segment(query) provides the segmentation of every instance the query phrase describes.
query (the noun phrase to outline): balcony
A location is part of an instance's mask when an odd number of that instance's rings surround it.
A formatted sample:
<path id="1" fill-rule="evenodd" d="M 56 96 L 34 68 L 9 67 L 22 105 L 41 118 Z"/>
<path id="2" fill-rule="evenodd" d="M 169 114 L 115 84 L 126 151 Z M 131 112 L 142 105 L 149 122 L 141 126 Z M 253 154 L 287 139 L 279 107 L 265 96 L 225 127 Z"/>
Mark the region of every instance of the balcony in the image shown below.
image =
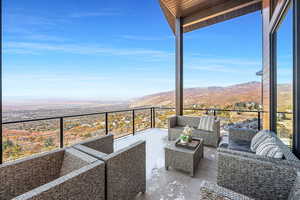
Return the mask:
<path id="1" fill-rule="evenodd" d="M 45 118 L 2 122 L 0 148 L 0 199 L 62 199 L 131 199 L 136 190 L 140 193 L 134 199 L 164 199 L 168 200 L 195 199 L 267 199 L 300 199 L 300 183 L 299 176 L 300 162 L 298 158 L 300 154 L 300 81 L 300 61 L 299 16 L 300 6 L 299 1 L 294 0 L 294 48 L 293 101 L 292 112 L 277 112 L 276 76 L 276 31 L 286 12 L 291 0 L 276 1 L 260 0 L 226 1 L 160 0 L 161 7 L 172 30 L 175 34 L 176 48 L 175 108 L 152 107 L 66 116 L 57 116 Z M 183 108 L 183 35 L 187 32 L 262 9 L 263 27 L 263 88 L 262 92 L 263 110 L 225 110 L 210 108 L 203 109 Z M 187 150 L 178 150 L 180 156 L 192 160 L 192 164 L 177 160 L 180 164 L 195 167 L 192 173 L 186 173 L 166 165 L 166 145 L 176 145 L 168 137 L 169 117 L 174 115 L 176 120 L 186 115 L 199 117 L 197 123 L 199 124 L 208 119 L 211 129 L 216 120 L 220 123 L 220 137 L 217 138 L 215 147 L 203 146 L 203 138 L 197 138 L 199 142 L 198 147 L 203 147 L 203 158 Z M 278 125 L 282 125 L 284 120 L 292 122 L 292 137 L 276 133 Z M 94 140 L 101 141 L 101 145 L 92 146 Z M 236 148 L 248 145 L 246 151 Z M 204 133 L 215 131 L 207 128 Z M 177 124 L 182 129 L 187 125 Z M 242 127 L 247 129 L 229 129 Z M 266 145 L 273 148 L 266 150 Z M 200 130 L 199 126 L 192 126 Z"/>

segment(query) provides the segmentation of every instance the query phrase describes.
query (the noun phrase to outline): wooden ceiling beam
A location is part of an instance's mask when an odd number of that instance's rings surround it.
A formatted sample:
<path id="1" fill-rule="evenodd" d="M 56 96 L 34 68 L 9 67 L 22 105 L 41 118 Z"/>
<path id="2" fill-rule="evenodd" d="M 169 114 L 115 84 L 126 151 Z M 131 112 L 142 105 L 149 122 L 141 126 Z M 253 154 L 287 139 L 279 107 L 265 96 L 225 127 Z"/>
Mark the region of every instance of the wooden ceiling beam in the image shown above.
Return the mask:
<path id="1" fill-rule="evenodd" d="M 237 12 L 242 9 L 257 4 L 261 4 L 261 0 L 231 0 L 227 2 L 226 3 L 214 6 L 213 7 L 198 11 L 190 14 L 186 17 L 183 18 L 183 27 L 186 28 L 193 25 L 204 22 L 211 19 L 215 18 L 219 16 L 224 15 L 231 13 Z"/>
<path id="2" fill-rule="evenodd" d="M 165 4 L 162 0 L 160 1 L 160 5 L 163 11 L 168 23 L 172 30 L 175 35 L 175 17 L 173 13 L 171 11 Z"/>

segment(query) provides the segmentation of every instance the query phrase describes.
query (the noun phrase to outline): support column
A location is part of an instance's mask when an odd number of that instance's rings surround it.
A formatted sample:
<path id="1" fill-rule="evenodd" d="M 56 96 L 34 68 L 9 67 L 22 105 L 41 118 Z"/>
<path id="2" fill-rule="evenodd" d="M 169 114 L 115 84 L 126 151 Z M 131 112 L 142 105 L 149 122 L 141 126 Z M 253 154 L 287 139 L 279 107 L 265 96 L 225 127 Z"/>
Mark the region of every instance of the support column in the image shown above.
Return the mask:
<path id="1" fill-rule="evenodd" d="M 293 47 L 293 61 L 294 66 L 293 71 L 294 69 L 293 75 L 294 73 L 293 82 L 294 80 L 293 87 L 293 127 L 293 149 L 296 156 L 300 157 L 300 23 L 300 4 L 299 0 L 293 0 L 293 40 L 294 38 Z"/>
<path id="2" fill-rule="evenodd" d="M 176 23 L 175 21 L 176 28 L 175 26 L 176 53 L 175 52 L 176 60 L 176 73 L 175 77 L 176 81 L 175 90 L 176 95 L 175 99 L 176 109 L 176 115 L 183 115 L 183 34 L 182 19 L 180 18 L 176 18 Z"/>
<path id="3" fill-rule="evenodd" d="M 3 135 L 2 118 L 2 86 L 3 88 L 2 83 L 2 34 L 0 34 L 0 66 L 0 164 L 2 164 L 4 159 L 3 158 Z M 1 31 L 2 29 L 2 13 L 0 17 L 0 21 Z M 0 0 L 0 8 L 2 12 L 2 0 Z"/>

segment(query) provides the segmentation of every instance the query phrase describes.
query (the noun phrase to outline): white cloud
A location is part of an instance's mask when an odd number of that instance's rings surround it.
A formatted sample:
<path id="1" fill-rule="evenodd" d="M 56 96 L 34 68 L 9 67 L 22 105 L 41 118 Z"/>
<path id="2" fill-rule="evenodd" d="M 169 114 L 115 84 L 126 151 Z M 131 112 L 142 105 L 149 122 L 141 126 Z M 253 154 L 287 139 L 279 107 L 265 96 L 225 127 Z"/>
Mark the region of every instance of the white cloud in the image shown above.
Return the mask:
<path id="1" fill-rule="evenodd" d="M 234 69 L 232 68 L 228 68 L 224 66 L 220 65 L 206 65 L 204 66 L 192 66 L 188 67 L 189 69 L 196 70 L 206 71 L 219 72 L 234 72 Z"/>
<path id="2" fill-rule="evenodd" d="M 61 42 L 66 41 L 66 39 L 61 37 L 55 36 L 44 34 L 27 34 L 29 35 L 25 35 L 24 38 L 25 39 L 33 40 L 44 41 L 50 41 Z"/>
<path id="3" fill-rule="evenodd" d="M 255 60 L 256 59 L 250 60 L 245 58 L 241 58 L 239 59 L 228 57 L 229 58 L 216 57 L 216 56 L 212 58 L 210 57 L 202 57 L 192 58 L 189 60 L 193 60 L 189 62 L 197 63 L 201 63 L 203 66 L 203 62 L 204 64 L 219 65 L 226 65 L 239 66 L 243 67 L 244 66 L 261 67 L 262 65 L 261 61 Z"/>
<path id="4" fill-rule="evenodd" d="M 173 54 L 165 51 L 148 49 L 130 49 L 118 48 L 102 47 L 85 44 L 55 44 L 47 43 L 25 42 L 7 42 L 3 44 L 4 49 L 3 53 L 40 53 L 52 51 L 57 52 L 63 52 L 75 54 L 97 55 L 101 54 L 102 55 L 128 56 L 147 56 L 148 58 L 159 59 L 163 59 L 170 58 Z"/>
<path id="5" fill-rule="evenodd" d="M 115 11 L 111 10 L 103 10 L 105 11 L 89 12 L 82 12 L 70 14 L 69 17 L 74 18 L 91 17 L 109 16 L 116 16 L 120 15 L 120 12 Z"/>
<path id="6" fill-rule="evenodd" d="M 35 74 L 30 73 L 32 74 L 9 74 L 5 75 L 4 80 L 5 81 L 10 81 L 19 80 L 17 81 L 24 80 L 44 81 L 47 82 L 62 82 L 69 81 L 73 82 L 74 81 L 78 82 L 87 81 L 94 81 L 107 80 L 111 79 L 111 77 L 105 76 L 98 76 L 86 74 L 82 75 L 62 74 L 60 74 L 55 73 L 51 74 L 33 73 Z"/>
<path id="7" fill-rule="evenodd" d="M 162 37 L 154 36 L 146 36 L 130 35 L 124 35 L 120 36 L 121 38 L 131 40 L 147 41 L 154 41 L 169 40 L 172 38 L 168 36 L 167 37 L 161 36 Z"/>

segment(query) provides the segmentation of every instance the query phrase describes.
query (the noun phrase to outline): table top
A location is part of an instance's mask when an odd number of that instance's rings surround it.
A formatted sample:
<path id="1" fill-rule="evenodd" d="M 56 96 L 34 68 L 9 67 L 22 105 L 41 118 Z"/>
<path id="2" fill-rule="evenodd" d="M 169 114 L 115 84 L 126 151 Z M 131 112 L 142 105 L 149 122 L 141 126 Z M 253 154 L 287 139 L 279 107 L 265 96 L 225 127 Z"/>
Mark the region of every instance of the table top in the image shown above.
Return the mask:
<path id="1" fill-rule="evenodd" d="M 174 144 L 180 139 L 176 139 L 178 140 L 168 142 L 168 143 L 165 147 L 165 149 L 169 149 L 175 151 L 183 152 L 188 153 L 195 153 L 203 144 L 203 139 L 199 138 L 200 142 L 198 146 L 194 149 L 190 149 L 182 147 L 179 147 Z"/>

